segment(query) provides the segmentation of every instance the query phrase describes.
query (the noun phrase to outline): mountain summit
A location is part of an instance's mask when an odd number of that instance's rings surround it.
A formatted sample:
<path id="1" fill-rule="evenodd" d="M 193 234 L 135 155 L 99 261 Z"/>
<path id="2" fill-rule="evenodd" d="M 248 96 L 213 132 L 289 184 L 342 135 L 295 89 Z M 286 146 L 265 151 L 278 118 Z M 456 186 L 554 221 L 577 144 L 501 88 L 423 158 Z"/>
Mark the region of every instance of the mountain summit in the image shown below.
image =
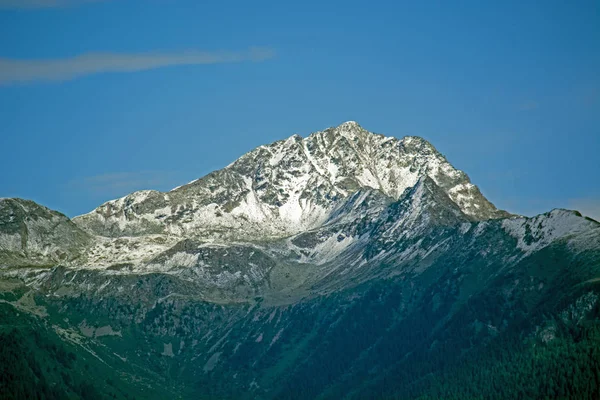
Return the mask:
<path id="1" fill-rule="evenodd" d="M 409 136 L 400 140 L 369 132 L 352 120 L 336 127 L 313 133 L 306 138 L 294 135 L 286 139 L 254 149 L 226 167 L 188 184 L 164 193 L 153 191 L 139 191 L 120 199 L 107 202 L 90 213 L 73 219 L 79 226 L 90 233 L 107 237 L 134 236 L 156 233 L 188 236 L 249 238 L 254 237 L 283 237 L 320 226 L 329 216 L 338 203 L 359 190 L 374 189 L 395 200 L 422 177 L 429 176 L 471 220 L 482 220 L 508 217 L 508 213 L 496 209 L 470 181 L 465 173 L 456 169 L 428 142 L 422 138 Z"/>

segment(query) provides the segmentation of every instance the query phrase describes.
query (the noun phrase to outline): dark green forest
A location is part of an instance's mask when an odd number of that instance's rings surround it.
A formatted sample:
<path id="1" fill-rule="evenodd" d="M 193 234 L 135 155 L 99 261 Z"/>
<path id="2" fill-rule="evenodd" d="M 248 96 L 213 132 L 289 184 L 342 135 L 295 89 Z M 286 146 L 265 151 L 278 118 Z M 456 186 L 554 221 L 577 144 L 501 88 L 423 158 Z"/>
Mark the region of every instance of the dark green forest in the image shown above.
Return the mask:
<path id="1" fill-rule="evenodd" d="M 368 359 L 380 361 L 370 370 L 363 368 L 357 358 L 371 334 L 386 337 L 385 329 L 374 324 L 362 328 L 363 338 L 354 335 L 351 327 L 347 336 L 340 335 L 338 343 L 327 343 L 331 351 L 316 359 L 308 360 L 307 368 L 298 369 L 257 398 L 338 398 L 415 399 L 550 399 L 558 398 L 600 399 L 600 313 L 597 304 L 580 324 L 563 323 L 559 316 L 545 316 L 553 325 L 553 338 L 545 343 L 539 336 L 524 333 L 518 325 L 491 340 L 479 343 L 472 337 L 460 336 L 460 323 L 448 327 L 456 337 L 446 337 L 446 342 L 433 342 L 433 348 L 425 351 L 416 337 L 409 338 L 396 331 L 398 341 L 415 339 L 414 343 L 398 343 L 393 349 L 389 343 L 374 344 Z M 161 397 L 153 388 L 145 393 L 88 353 L 78 346 L 64 341 L 38 318 L 21 314 L 8 305 L 2 304 L 0 308 L 2 319 L 0 334 L 0 399 L 123 399 Z M 206 382 L 197 383 L 192 393 L 173 393 L 176 397 L 195 398 L 219 398 L 256 397 L 232 392 L 225 382 Z M 357 328 L 363 323 L 386 319 L 385 310 L 372 309 L 354 321 Z M 392 360 L 411 345 L 415 351 L 406 353 L 404 359 Z"/>
<path id="2" fill-rule="evenodd" d="M 0 399 L 58 399 L 133 399 L 129 388 L 122 389 L 123 385 L 114 371 L 92 355 L 83 351 L 81 347 L 66 342 L 48 327 L 44 321 L 17 311 L 12 306 L 0 303 Z"/>

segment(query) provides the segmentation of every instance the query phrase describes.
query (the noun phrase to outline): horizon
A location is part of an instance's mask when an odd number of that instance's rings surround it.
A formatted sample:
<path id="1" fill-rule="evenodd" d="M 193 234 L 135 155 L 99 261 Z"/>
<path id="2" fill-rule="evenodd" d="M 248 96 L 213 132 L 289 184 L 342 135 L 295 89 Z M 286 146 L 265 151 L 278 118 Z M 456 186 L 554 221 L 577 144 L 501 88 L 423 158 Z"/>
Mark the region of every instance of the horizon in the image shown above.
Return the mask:
<path id="1" fill-rule="evenodd" d="M 295 136 L 300 136 L 303 140 L 316 133 L 322 132 L 328 129 L 336 128 L 348 124 L 355 124 L 369 133 L 375 135 L 380 135 L 388 138 L 392 138 L 401 141 L 409 137 L 415 137 L 425 140 L 439 152 L 443 155 L 441 151 L 426 139 L 422 137 L 413 135 L 408 135 L 401 137 L 391 136 L 376 132 L 370 131 L 363 126 L 358 121 L 352 120 L 348 120 L 337 125 L 333 125 L 318 131 L 313 131 L 307 134 L 294 133 L 286 138 L 279 139 L 273 142 L 260 145 L 248 151 L 225 166 L 221 168 L 213 170 L 202 176 L 193 180 L 167 190 L 162 191 L 151 188 L 143 188 L 127 194 L 123 196 L 110 199 L 98 205 L 99 206 L 108 202 L 114 201 L 137 192 L 152 191 L 157 191 L 163 193 L 167 193 L 175 190 L 179 188 L 193 183 L 203 178 L 207 175 L 211 173 L 228 167 L 244 155 L 264 146 L 269 146 L 275 143 L 283 141 Z M 560 207 L 555 207 L 548 210 L 532 215 L 527 216 L 520 214 L 511 212 L 511 210 L 503 210 L 513 214 L 510 218 L 529 217 L 533 217 L 544 214 L 547 214 L 555 210 L 560 210 L 575 211 L 583 213 L 579 210 Z M 583 214 L 583 216 L 592 218 L 595 222 L 600 222 L 600 215 L 589 215 Z M 94 211 L 97 207 L 84 213 L 73 216 L 66 215 L 71 219 L 80 216 L 88 214 Z M 0 197 L 0 200 L 11 199 L 6 197 Z M 486 197 L 492 204 L 496 205 L 492 200 Z M 462 171 L 468 175 L 467 171 Z M 22 199 L 33 201 L 32 199 Z M 498 210 L 502 210 L 499 206 Z"/>
<path id="2" fill-rule="evenodd" d="M 244 155 L 257 149 L 264 146 L 268 146 L 281 141 L 284 141 L 294 136 L 300 136 L 303 140 L 314 134 L 331 128 L 335 128 L 348 123 L 354 123 L 371 134 L 394 138 L 400 141 L 408 137 L 415 137 L 420 138 L 426 141 L 445 157 L 444 153 L 428 140 L 422 136 L 414 135 L 407 135 L 400 137 L 393 136 L 382 133 L 371 131 L 363 126 L 358 121 L 352 120 L 348 120 L 335 125 L 329 126 L 320 130 L 314 130 L 309 133 L 304 134 L 300 133 L 294 133 L 288 136 L 269 143 L 265 143 L 248 150 L 221 168 L 214 169 L 201 176 L 190 181 L 165 190 L 159 190 L 151 187 L 141 188 L 118 197 L 112 198 L 104 201 L 88 211 L 75 215 L 68 215 L 60 210 L 49 208 L 67 215 L 70 219 L 87 214 L 94 211 L 98 207 L 105 203 L 117 200 L 137 192 L 150 191 L 157 191 L 162 193 L 166 193 L 195 182 L 203 178 L 210 173 L 226 168 Z M 592 215 L 594 211 L 592 208 L 591 214 L 585 212 L 574 208 L 559 207 L 554 207 L 536 214 L 527 215 L 516 213 L 511 210 L 506 210 L 496 205 L 494 201 L 488 197 L 482 192 L 486 198 L 500 210 L 503 210 L 513 214 L 513 217 L 533 217 L 539 215 L 548 213 L 553 210 L 560 209 L 580 212 L 585 216 L 592 218 L 596 221 L 600 221 L 600 212 L 596 215 Z M 12 198 L 18 198 L 26 200 L 30 200 L 47 207 L 44 203 L 40 203 L 33 199 L 22 198 L 18 197 L 0 197 L 0 200 Z M 465 173 L 470 177 L 468 171 L 460 170 Z M 452 160 L 447 160 L 453 165 Z M 479 187 L 476 182 L 472 183 Z"/>

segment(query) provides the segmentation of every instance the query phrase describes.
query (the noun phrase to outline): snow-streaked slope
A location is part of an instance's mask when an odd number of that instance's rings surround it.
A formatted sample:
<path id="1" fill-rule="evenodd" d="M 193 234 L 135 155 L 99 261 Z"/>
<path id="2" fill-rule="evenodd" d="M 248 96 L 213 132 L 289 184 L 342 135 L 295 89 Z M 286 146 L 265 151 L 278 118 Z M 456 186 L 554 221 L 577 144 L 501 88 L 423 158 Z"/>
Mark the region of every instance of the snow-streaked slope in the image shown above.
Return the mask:
<path id="1" fill-rule="evenodd" d="M 510 234 L 518 240 L 517 247 L 527 254 L 530 254 L 547 246 L 554 241 L 562 238 L 599 228 L 600 224 L 592 220 L 582 217 L 580 213 L 573 211 L 562 209 L 555 209 L 547 213 L 542 214 L 532 218 L 515 218 L 503 220 L 502 227 Z M 600 247 L 600 242 L 596 244 Z"/>
<path id="2" fill-rule="evenodd" d="M 309 293 L 325 293 L 380 277 L 424 273 L 436 259 L 480 257 L 487 264 L 510 268 L 524 258 L 563 238 L 571 238 L 570 246 L 575 249 L 586 247 L 596 248 L 600 225 L 582 217 L 575 212 L 556 210 L 533 218 L 515 217 L 497 220 L 476 221 L 469 217 L 431 177 L 423 176 L 413 186 L 406 189 L 397 200 L 375 189 L 362 189 L 337 201 L 330 211 L 329 217 L 318 226 L 283 238 L 256 237 L 252 240 L 182 237 L 177 235 L 155 234 L 114 238 L 99 237 L 83 251 L 79 259 L 68 264 L 69 269 L 95 271 L 107 276 L 162 274 L 176 278 L 198 287 L 198 296 L 210 301 L 239 301 L 250 296 L 266 296 L 284 301 L 291 301 Z M 33 274 L 28 280 L 37 279 Z"/>
<path id="3" fill-rule="evenodd" d="M 104 270 L 109 274 L 140 274 L 160 272 L 223 286 L 225 282 L 254 282 L 266 278 L 270 270 L 241 260 L 223 263 L 236 249 L 244 249 L 247 255 L 263 254 L 266 263 L 292 277 L 309 271 L 314 281 L 340 270 L 348 275 L 364 267 L 384 262 L 393 265 L 430 256 L 449 248 L 447 231 L 455 238 L 470 238 L 465 242 L 469 247 L 494 231 L 495 239 L 509 247 L 506 257 L 516 260 L 529 255 L 562 238 L 597 229 L 598 224 L 569 211 L 557 210 L 533 218 L 515 217 L 495 209 L 461 171 L 455 169 L 426 141 L 417 137 L 406 137 L 401 140 L 368 132 L 353 121 L 314 134 L 304 138 L 297 135 L 251 151 L 223 169 L 166 193 L 150 190 L 140 191 L 102 205 L 92 212 L 75 219 L 76 225 L 60 214 L 21 200 L 3 199 L 0 204 L 0 260 L 5 265 L 32 265 L 61 263 L 73 268 Z M 593 234 L 585 243 L 593 247 Z M 485 246 L 484 252 L 494 252 Z"/>
<path id="4" fill-rule="evenodd" d="M 283 237 L 317 227 L 327 221 L 341 200 L 362 189 L 375 189 L 396 200 L 406 189 L 415 185 L 419 178 L 428 176 L 441 187 L 466 215 L 473 219 L 499 218 L 508 214 L 498 210 L 486 200 L 463 172 L 456 169 L 428 142 L 418 137 L 406 137 L 402 140 L 368 132 L 355 122 L 347 122 L 337 127 L 316 132 L 305 138 L 295 135 L 272 144 L 256 148 L 223 169 L 166 193 L 142 191 L 106 203 L 90 213 L 73 219 L 79 226 L 90 233 L 108 237 L 137 236 L 148 234 L 166 234 L 189 237 L 216 238 L 230 238 Z"/>

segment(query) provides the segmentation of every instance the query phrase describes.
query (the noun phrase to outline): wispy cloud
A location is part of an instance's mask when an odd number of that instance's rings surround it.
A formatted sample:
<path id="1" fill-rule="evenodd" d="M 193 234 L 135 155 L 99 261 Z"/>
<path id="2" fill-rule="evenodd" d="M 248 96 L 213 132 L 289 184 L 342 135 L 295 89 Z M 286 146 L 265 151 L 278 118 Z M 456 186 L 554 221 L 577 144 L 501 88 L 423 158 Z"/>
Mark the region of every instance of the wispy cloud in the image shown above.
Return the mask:
<path id="1" fill-rule="evenodd" d="M 535 110 L 539 108 L 539 103 L 535 101 L 527 101 L 529 102 L 525 102 L 519 105 L 518 109 L 521 111 L 531 111 Z"/>
<path id="2" fill-rule="evenodd" d="M 247 50 L 236 52 L 210 52 L 190 51 L 175 53 L 163 53 L 159 52 L 147 53 L 88 53 L 69 58 L 49 59 L 20 59 L 0 58 L 0 85 L 41 81 L 65 81 L 88 75 L 110 72 L 134 72 L 171 66 L 213 64 L 246 62 L 260 62 L 274 57 L 275 51 L 269 48 L 253 47 Z"/>
<path id="3" fill-rule="evenodd" d="M 140 171 L 138 172 L 119 172 L 103 174 L 87 177 L 72 181 L 68 185 L 69 187 L 85 191 L 94 195 L 101 194 L 105 196 L 119 196 L 127 194 L 137 190 L 148 189 L 158 189 L 158 187 L 169 183 L 172 179 L 172 172 L 158 171 Z"/>
<path id="4" fill-rule="evenodd" d="M 29 9 L 50 8 L 54 8 L 72 6 L 103 1 L 107 0 L 0 0 L 0 9 Z"/>

